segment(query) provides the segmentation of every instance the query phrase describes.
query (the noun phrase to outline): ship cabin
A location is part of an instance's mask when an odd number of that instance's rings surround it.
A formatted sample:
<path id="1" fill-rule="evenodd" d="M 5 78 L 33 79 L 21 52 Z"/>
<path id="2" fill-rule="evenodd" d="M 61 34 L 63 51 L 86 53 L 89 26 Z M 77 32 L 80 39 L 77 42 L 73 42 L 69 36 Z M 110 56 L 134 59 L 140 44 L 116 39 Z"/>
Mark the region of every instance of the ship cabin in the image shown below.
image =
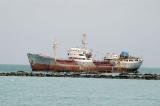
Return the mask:
<path id="1" fill-rule="evenodd" d="M 92 54 L 89 50 L 78 48 L 70 48 L 68 51 L 68 58 L 72 60 L 76 60 L 74 59 L 81 60 L 92 60 Z"/>
<path id="2" fill-rule="evenodd" d="M 119 55 L 118 55 L 114 53 L 107 53 L 105 57 L 104 56 L 104 60 L 118 60 L 119 59 Z"/>
<path id="3" fill-rule="evenodd" d="M 114 62 L 119 61 L 130 63 L 135 62 L 139 62 L 143 61 L 143 59 L 136 57 L 129 56 L 129 53 L 127 52 L 122 52 L 120 53 L 122 54 L 118 55 L 114 53 L 107 53 L 105 57 L 104 56 L 104 61 L 111 61 L 109 62 L 113 61 L 111 62 L 116 61 Z"/>

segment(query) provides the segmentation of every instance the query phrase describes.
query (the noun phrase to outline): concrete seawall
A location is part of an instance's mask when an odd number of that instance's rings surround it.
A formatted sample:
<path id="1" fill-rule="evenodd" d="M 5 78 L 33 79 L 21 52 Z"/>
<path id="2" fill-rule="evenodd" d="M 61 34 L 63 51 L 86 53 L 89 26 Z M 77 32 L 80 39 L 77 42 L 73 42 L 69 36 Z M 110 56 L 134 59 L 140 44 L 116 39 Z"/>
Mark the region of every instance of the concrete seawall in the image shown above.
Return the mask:
<path id="1" fill-rule="evenodd" d="M 44 73 L 42 72 L 28 72 L 18 71 L 16 72 L 0 73 L 0 76 L 17 76 L 32 77 L 66 77 L 81 78 L 104 78 L 108 79 L 106 78 L 111 79 L 137 79 L 141 80 L 139 79 L 146 80 L 160 80 L 160 74 L 149 74 L 133 73 L 119 73 L 121 74 L 115 73 L 98 73 L 100 74 L 96 73 L 85 73 L 75 72 L 77 73 L 73 72 L 47 72 L 49 73 L 45 72 Z"/>

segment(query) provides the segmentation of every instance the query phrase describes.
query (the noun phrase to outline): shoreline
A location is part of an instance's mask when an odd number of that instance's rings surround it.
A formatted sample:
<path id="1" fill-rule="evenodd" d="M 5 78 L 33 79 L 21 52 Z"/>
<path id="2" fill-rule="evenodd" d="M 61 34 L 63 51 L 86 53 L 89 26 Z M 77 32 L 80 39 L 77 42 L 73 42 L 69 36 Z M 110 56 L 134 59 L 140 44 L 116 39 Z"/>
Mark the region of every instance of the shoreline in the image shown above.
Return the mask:
<path id="1" fill-rule="evenodd" d="M 160 74 L 153 74 L 147 73 L 149 74 L 135 73 L 102 73 L 98 74 L 97 72 L 97 74 L 89 73 L 85 73 L 75 72 L 77 73 L 73 72 L 75 73 L 69 72 L 50 72 L 52 73 L 44 72 L 45 73 L 39 72 L 30 72 L 19 71 L 15 72 L 0 72 L 0 76 L 19 76 L 28 77 L 26 76 L 35 77 L 64 77 L 79 78 L 98 78 L 113 79 L 130 79 L 145 80 L 160 80 Z"/>

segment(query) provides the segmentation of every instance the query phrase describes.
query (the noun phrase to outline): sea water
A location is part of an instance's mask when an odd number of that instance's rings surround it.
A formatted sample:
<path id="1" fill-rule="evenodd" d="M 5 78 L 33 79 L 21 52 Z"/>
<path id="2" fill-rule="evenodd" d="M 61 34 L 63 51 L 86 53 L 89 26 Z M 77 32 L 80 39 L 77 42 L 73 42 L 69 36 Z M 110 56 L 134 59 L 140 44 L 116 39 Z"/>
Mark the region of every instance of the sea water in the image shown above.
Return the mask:
<path id="1" fill-rule="evenodd" d="M 107 79 L 85 78 L 66 78 L 60 77 L 62 78 L 50 77 L 28 77 L 4 76 L 0 76 L 0 106 L 138 106 L 136 105 L 143 106 L 160 106 L 160 81 L 158 80 L 145 80 L 113 79 Z M 17 66 L 11 65 L 9 69 L 9 65 L 5 65 L 5 71 L 9 71 L 7 72 L 20 70 L 27 71 L 31 71 L 30 67 L 26 66 L 18 65 Z M 0 69 L 4 71 L 2 67 Z M 13 70 L 13 66 L 16 68 L 14 69 Z"/>

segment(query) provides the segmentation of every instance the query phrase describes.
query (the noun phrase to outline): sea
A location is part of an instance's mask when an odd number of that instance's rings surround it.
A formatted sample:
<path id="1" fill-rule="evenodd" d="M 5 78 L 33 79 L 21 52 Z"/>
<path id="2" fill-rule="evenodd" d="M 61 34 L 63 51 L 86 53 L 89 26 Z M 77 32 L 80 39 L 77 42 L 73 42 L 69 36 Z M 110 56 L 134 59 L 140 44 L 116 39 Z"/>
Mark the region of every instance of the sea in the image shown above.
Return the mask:
<path id="1" fill-rule="evenodd" d="M 160 106 L 160 80 L 145 80 L 125 79 L 109 79 L 87 78 L 83 78 L 51 77 L 30 77 L 10 76 L 0 76 L 0 106 L 139 106 Z M 31 69 L 29 65 L 4 65 L 0 64 L 0 72 L 11 72 L 22 71 L 31 72 Z M 142 73 L 151 73 L 160 74 L 160 68 L 141 68 L 139 71 Z"/>

